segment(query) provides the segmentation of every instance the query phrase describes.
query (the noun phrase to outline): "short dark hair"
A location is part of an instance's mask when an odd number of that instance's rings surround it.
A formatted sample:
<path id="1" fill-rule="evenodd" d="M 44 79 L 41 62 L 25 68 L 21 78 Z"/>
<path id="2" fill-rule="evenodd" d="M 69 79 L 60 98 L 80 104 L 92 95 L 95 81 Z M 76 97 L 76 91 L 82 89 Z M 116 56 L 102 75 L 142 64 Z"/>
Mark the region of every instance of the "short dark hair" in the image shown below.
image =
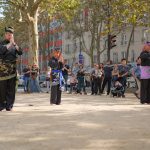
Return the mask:
<path id="1" fill-rule="evenodd" d="M 123 59 L 122 57 L 121 62 L 123 61 L 127 61 L 124 57 Z"/>

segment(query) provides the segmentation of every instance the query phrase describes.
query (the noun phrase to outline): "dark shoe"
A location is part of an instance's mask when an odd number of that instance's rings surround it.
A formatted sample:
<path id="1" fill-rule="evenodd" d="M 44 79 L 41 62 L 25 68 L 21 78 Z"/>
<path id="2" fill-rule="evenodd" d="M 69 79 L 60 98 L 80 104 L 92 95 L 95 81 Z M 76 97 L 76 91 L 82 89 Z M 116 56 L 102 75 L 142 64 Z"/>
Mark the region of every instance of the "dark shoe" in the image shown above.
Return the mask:
<path id="1" fill-rule="evenodd" d="M 120 98 L 121 96 L 121 94 L 119 94 L 116 96 Z"/>
<path id="2" fill-rule="evenodd" d="M 5 109 L 4 107 L 0 107 L 0 111 L 1 111 Z"/>
<path id="3" fill-rule="evenodd" d="M 122 98 L 125 98 L 125 95 L 122 95 Z"/>
<path id="4" fill-rule="evenodd" d="M 6 111 L 12 111 L 12 108 L 6 108 Z"/>
<path id="5" fill-rule="evenodd" d="M 60 103 L 56 103 L 56 105 L 60 105 Z"/>

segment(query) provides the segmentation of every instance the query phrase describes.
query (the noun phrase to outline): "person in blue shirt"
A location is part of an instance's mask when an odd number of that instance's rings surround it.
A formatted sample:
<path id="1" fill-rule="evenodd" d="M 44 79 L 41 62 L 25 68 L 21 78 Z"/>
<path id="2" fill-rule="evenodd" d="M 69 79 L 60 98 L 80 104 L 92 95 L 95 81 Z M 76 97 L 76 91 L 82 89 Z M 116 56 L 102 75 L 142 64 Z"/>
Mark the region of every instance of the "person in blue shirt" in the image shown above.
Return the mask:
<path id="1" fill-rule="evenodd" d="M 122 97 L 124 98 L 125 96 L 126 85 L 128 73 L 129 73 L 129 67 L 127 66 L 127 62 L 125 58 L 124 57 L 121 61 L 121 65 L 118 67 L 119 73 L 118 78 L 119 82 L 123 85 L 124 88 Z"/>

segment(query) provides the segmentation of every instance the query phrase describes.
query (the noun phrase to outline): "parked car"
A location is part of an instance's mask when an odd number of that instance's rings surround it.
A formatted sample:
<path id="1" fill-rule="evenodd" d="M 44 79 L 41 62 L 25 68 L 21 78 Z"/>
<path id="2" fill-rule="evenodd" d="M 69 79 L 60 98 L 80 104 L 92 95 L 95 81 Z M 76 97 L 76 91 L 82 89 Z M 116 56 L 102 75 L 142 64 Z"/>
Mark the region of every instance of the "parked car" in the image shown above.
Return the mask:
<path id="1" fill-rule="evenodd" d="M 18 80 L 18 86 L 24 86 L 24 82 L 23 75 L 19 75 L 18 78 L 19 82 Z"/>
<path id="2" fill-rule="evenodd" d="M 39 77 L 39 81 L 40 87 L 46 87 L 46 74 L 40 74 Z"/>
<path id="3" fill-rule="evenodd" d="M 69 75 L 68 78 L 67 83 L 68 87 L 70 87 L 70 83 L 71 75 Z"/>

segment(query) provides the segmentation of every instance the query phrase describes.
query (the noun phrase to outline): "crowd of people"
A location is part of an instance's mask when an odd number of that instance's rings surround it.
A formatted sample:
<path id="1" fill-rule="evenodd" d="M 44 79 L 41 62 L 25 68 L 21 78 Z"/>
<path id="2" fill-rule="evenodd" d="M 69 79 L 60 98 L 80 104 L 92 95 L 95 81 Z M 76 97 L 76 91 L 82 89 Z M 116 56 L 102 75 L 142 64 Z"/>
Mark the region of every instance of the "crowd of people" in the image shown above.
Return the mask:
<path id="1" fill-rule="evenodd" d="M 90 85 L 91 87 L 91 95 L 103 95 L 107 84 L 107 95 L 110 95 L 124 98 L 125 96 L 127 82 L 127 78 L 129 74 L 130 69 L 125 58 L 122 59 L 120 64 L 115 64 L 113 65 L 111 61 L 107 61 L 106 65 L 102 64 L 95 64 L 89 73 L 82 64 L 75 63 L 73 67 L 70 67 L 67 62 L 63 57 L 61 52 L 59 50 L 55 50 L 52 55 L 48 65 L 49 65 L 46 78 L 47 88 L 47 92 L 51 91 L 50 102 L 51 104 L 55 104 L 57 105 L 61 104 L 61 95 L 63 88 L 70 94 L 74 93 L 79 94 L 87 94 L 87 90 L 86 87 Z M 16 85 L 17 75 L 17 69 L 16 64 L 18 55 L 22 55 L 22 50 L 14 41 L 14 35 L 13 37 L 14 29 L 11 27 L 5 27 L 5 38 L 0 44 L 0 112 L 4 109 L 10 112 L 13 107 L 15 100 Z M 136 62 L 136 66 L 132 70 L 132 76 L 134 77 L 137 84 L 137 91 L 134 93 L 137 98 L 140 99 L 141 104 L 150 104 L 150 46 L 150 42 L 147 42 L 144 46 L 142 51 Z M 38 66 L 35 64 L 32 66 L 28 66 L 23 69 L 24 81 L 24 91 L 28 93 L 37 92 L 42 92 L 38 82 L 39 70 Z M 68 88 L 68 78 L 71 74 L 70 81 L 70 88 Z"/>
<path id="2" fill-rule="evenodd" d="M 110 61 L 107 62 L 106 65 L 102 64 L 94 64 L 94 66 L 89 73 L 88 73 L 82 64 L 75 63 L 73 67 L 74 68 L 70 68 L 65 59 L 65 61 L 64 65 L 62 67 L 62 75 L 64 79 L 64 80 L 61 81 L 64 83 L 65 87 L 65 91 L 66 91 L 70 94 L 74 93 L 77 94 L 87 94 L 87 90 L 86 87 L 90 85 L 91 87 L 91 95 L 101 95 L 105 93 L 106 86 L 107 88 L 107 95 L 110 95 L 125 98 L 125 94 L 127 85 L 127 77 L 132 75 L 134 77 L 137 87 L 137 91 L 134 93 L 137 98 L 140 99 L 141 104 L 149 104 L 150 102 L 150 49 L 150 44 L 148 41 L 144 46 L 142 51 L 139 57 L 137 58 L 135 67 L 130 68 L 127 64 L 127 60 L 124 58 L 122 59 L 120 64 L 114 64 Z M 68 84 L 67 86 L 68 77 L 69 73 L 71 75 L 70 80 L 70 88 L 68 91 Z"/>
<path id="3" fill-rule="evenodd" d="M 70 94 L 74 93 L 77 94 L 82 94 L 86 95 L 87 93 L 87 87 L 91 86 L 91 95 L 101 95 L 105 93 L 105 88 L 106 90 L 106 94 L 109 95 L 125 98 L 125 94 L 127 85 L 127 78 L 131 72 L 132 69 L 132 75 L 134 78 L 137 86 L 137 90 L 134 94 L 139 100 L 141 97 L 141 102 L 142 104 L 147 103 L 149 104 L 150 100 L 149 96 L 145 96 L 150 92 L 149 78 L 150 74 L 149 68 L 150 58 L 149 53 L 150 45 L 148 42 L 144 47 L 142 52 L 140 56 L 138 57 L 136 61 L 136 65 L 132 68 L 129 67 L 125 58 L 122 59 L 120 64 L 112 64 L 111 60 L 106 62 L 105 66 L 103 63 L 99 64 L 94 64 L 93 68 L 90 69 L 90 72 L 86 70 L 82 64 L 76 63 L 74 64 L 72 68 L 67 64 L 67 60 L 60 59 L 57 55 L 52 59 L 59 60 L 57 61 L 61 64 L 59 68 L 58 65 L 51 62 L 48 69 L 46 78 L 47 88 L 47 93 L 51 92 L 50 91 L 50 87 L 51 87 L 53 83 L 52 80 L 52 70 L 56 70 L 57 70 L 57 66 L 61 71 L 61 78 L 59 81 L 59 85 L 61 89 L 61 91 L 65 91 Z M 35 80 L 37 76 L 37 72 L 35 73 L 33 68 L 36 66 L 33 66 L 32 69 L 26 68 L 25 67 L 24 73 L 25 87 L 24 85 L 25 92 L 39 92 L 41 88 L 35 88 L 38 82 Z M 68 77 L 70 83 L 71 84 L 67 85 L 68 83 Z M 54 74 L 58 73 L 58 71 L 54 71 L 56 72 Z M 31 83 L 29 87 L 29 85 L 30 81 Z M 142 86 L 144 88 L 141 88 L 141 84 Z M 88 91 L 89 93 L 89 89 L 88 87 Z"/>
<path id="4" fill-rule="evenodd" d="M 107 95 L 111 95 L 110 94 L 112 87 L 113 87 L 119 90 L 121 87 L 122 88 L 122 92 L 118 95 L 116 92 L 117 96 L 121 97 L 119 96 L 125 97 L 126 82 L 129 70 L 129 68 L 127 65 L 126 59 L 122 59 L 121 64 L 122 65 L 116 65 L 118 64 L 112 65 L 110 60 L 105 65 L 101 63 L 100 65 L 96 64 L 94 64 L 94 66 L 89 73 L 88 71 L 87 73 L 86 69 L 84 69 L 83 65 L 81 65 L 77 63 L 74 66 L 71 72 L 70 85 L 70 89 L 69 93 L 72 93 L 74 87 L 74 92 L 76 93 L 83 94 L 87 94 L 86 89 L 87 78 L 91 80 L 88 80 L 89 83 L 90 81 L 91 91 L 91 95 L 99 95 L 103 94 L 107 84 Z M 118 87 L 120 86 L 120 88 Z M 111 94 L 113 94 L 112 92 Z M 114 95 L 115 96 L 115 92 Z"/>

